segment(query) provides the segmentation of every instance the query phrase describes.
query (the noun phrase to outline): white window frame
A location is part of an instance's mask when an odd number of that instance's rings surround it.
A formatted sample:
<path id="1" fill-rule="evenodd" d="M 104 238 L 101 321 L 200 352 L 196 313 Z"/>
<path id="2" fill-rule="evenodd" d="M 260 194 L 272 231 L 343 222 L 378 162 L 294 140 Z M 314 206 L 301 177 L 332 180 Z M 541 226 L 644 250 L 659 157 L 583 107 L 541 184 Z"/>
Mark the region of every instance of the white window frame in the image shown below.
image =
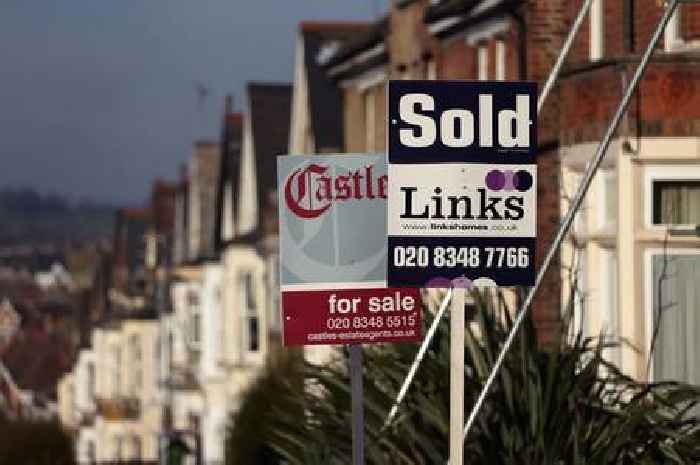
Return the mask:
<path id="1" fill-rule="evenodd" d="M 254 356 L 262 354 L 262 327 L 260 307 L 260 303 L 256 294 L 256 273 L 252 270 L 242 270 L 239 275 L 241 315 L 243 352 L 247 356 Z M 249 331 L 249 319 L 253 317 L 257 319 L 257 326 L 258 330 L 257 335 L 257 350 L 250 350 L 251 340 L 251 335 Z M 248 296 L 247 281 L 248 277 L 251 281 L 251 288 L 252 296 Z M 251 309 L 248 305 L 249 297 L 254 302 L 255 308 Z"/>
<path id="2" fill-rule="evenodd" d="M 614 225 L 617 223 L 616 219 L 611 221 L 607 218 L 608 214 L 607 208 L 608 206 L 608 185 L 608 181 L 612 179 L 616 180 L 615 187 L 617 188 L 619 180 L 618 181 L 617 171 L 614 167 L 609 169 L 602 169 L 599 173 L 597 177 L 599 197 L 599 205 L 597 217 L 597 229 L 604 230 L 609 225 Z M 613 194 L 618 205 L 617 211 L 619 216 L 619 194 L 616 188 Z"/>
<path id="3" fill-rule="evenodd" d="M 487 44 L 483 43 L 478 45 L 477 52 L 477 80 L 484 81 L 489 79 L 488 73 L 489 61 L 489 49 Z"/>
<path id="4" fill-rule="evenodd" d="M 235 228 L 233 214 L 233 191 L 232 182 L 230 179 L 225 181 L 223 195 L 224 195 L 223 202 L 223 210 L 220 237 L 225 241 L 233 239 Z"/>
<path id="5" fill-rule="evenodd" d="M 667 181 L 700 180 L 700 165 L 692 164 L 687 165 L 658 166 L 649 166 L 644 169 L 643 204 L 644 213 L 643 214 L 645 228 L 651 231 L 662 232 L 670 228 L 677 229 L 694 229 L 696 225 L 692 224 L 685 225 L 661 224 L 657 225 L 653 223 L 653 183 L 656 181 Z"/>
<path id="6" fill-rule="evenodd" d="M 589 57 L 590 61 L 596 61 L 600 60 L 604 57 L 605 49 L 605 13 L 604 0 L 593 0 L 590 8 L 589 19 Z"/>
<path id="7" fill-rule="evenodd" d="M 653 336 L 653 326 L 654 318 L 653 307 L 655 299 L 653 284 L 653 260 L 655 256 L 661 256 L 665 255 L 668 257 L 677 256 L 700 255 L 700 249 L 694 248 L 665 248 L 655 247 L 644 250 L 644 270 L 643 282 L 645 285 L 643 310 L 644 308 L 644 346 L 642 352 L 645 358 L 647 364 L 651 355 L 650 350 L 651 341 Z M 654 368 L 653 363 L 649 363 L 648 381 L 654 380 Z"/>
<path id="8" fill-rule="evenodd" d="M 586 308 L 591 306 L 588 302 L 588 258 L 589 254 L 586 245 L 581 248 L 573 251 L 576 255 L 576 262 L 575 267 L 578 278 L 577 288 L 572 290 L 572 298 L 574 299 L 572 321 L 573 329 L 575 333 L 580 332 L 584 334 L 588 334 L 588 320 L 586 317 Z"/>
<path id="9" fill-rule="evenodd" d="M 427 66 L 427 79 L 430 80 L 438 80 L 437 64 L 435 59 L 432 59 L 428 61 Z"/>
<path id="10" fill-rule="evenodd" d="M 185 298 L 187 307 L 188 341 L 190 347 L 196 350 L 200 349 L 202 338 L 202 296 L 200 291 L 201 290 L 194 286 L 188 288 Z M 190 296 L 196 296 L 196 303 L 192 304 L 190 301 Z M 195 319 L 198 319 L 197 324 L 195 324 Z"/>
<path id="11" fill-rule="evenodd" d="M 619 290 L 619 256 L 616 248 L 602 248 L 600 255 L 601 272 L 599 278 L 600 293 L 599 291 L 600 300 L 599 305 L 601 309 L 601 320 L 600 322 L 601 330 L 606 329 L 605 335 L 612 338 L 612 341 L 619 343 L 620 339 Z M 621 358 L 620 347 L 606 349 L 606 353 L 609 355 L 608 359 L 620 368 Z M 611 269 L 611 257 L 615 256 L 614 269 Z M 610 305 L 611 301 L 614 301 L 614 305 Z"/>
<path id="12" fill-rule="evenodd" d="M 507 55 L 506 44 L 505 40 L 501 39 L 496 40 L 495 55 L 495 79 L 499 81 L 504 81 L 506 78 L 506 59 Z"/>
<path id="13" fill-rule="evenodd" d="M 130 368 L 129 366 L 132 375 L 129 381 L 131 394 L 136 394 L 139 390 L 143 388 L 143 349 L 141 337 L 139 334 L 132 334 L 129 336 Z"/>

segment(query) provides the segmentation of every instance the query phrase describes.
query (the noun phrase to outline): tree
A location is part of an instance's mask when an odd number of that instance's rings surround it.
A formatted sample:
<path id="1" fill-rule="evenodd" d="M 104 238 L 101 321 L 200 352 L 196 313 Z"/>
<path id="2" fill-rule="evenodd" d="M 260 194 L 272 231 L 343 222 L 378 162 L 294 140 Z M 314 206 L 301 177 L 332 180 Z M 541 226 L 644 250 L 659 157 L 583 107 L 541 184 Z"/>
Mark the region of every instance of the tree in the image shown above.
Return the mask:
<path id="1" fill-rule="evenodd" d="M 610 344 L 603 339 L 575 334 L 552 347 L 539 346 L 531 317 L 527 317 L 487 398 L 465 446 L 466 463 L 487 463 L 491 465 L 587 463 L 605 465 L 692 463 L 700 461 L 700 421 L 689 413 L 700 399 L 700 389 L 680 383 L 640 383 L 625 376 L 604 358 L 603 352 Z M 241 410 L 256 421 L 254 429 L 238 415 L 231 427 L 228 443 L 230 448 L 253 443 L 274 449 L 287 464 L 350 464 L 351 451 L 349 379 L 342 356 L 333 363 L 323 367 L 297 363 L 289 366 L 289 371 L 267 370 L 245 399 Z M 416 346 L 405 344 L 366 346 L 364 370 L 367 464 L 400 465 L 444 464 L 447 460 L 449 417 L 449 325 L 443 321 L 395 421 L 385 429 L 383 423 L 415 354 Z M 494 311 L 486 294 L 473 293 L 478 307 L 466 330 L 465 365 L 465 407 L 471 408 L 512 325 L 510 310 Z M 239 465 L 252 463 L 243 458 L 228 463 Z"/>

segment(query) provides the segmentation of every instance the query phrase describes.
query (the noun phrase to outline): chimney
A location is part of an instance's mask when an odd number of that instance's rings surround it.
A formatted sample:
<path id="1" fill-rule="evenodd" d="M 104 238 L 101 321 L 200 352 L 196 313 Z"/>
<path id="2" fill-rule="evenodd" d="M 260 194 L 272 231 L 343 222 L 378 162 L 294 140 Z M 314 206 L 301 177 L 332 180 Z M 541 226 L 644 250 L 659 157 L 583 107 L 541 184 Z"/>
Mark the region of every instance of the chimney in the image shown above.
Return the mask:
<path id="1" fill-rule="evenodd" d="M 230 93 L 225 96 L 225 107 L 224 112 L 225 110 L 225 115 L 229 115 L 229 114 L 233 113 L 233 106 L 234 102 L 233 97 Z"/>

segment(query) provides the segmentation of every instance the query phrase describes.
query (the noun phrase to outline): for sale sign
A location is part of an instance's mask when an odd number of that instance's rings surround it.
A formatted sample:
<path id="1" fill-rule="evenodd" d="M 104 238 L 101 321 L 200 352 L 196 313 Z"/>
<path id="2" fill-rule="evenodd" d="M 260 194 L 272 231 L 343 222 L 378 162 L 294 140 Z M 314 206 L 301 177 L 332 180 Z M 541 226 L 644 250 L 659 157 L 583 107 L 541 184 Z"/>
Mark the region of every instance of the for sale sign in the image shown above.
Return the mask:
<path id="1" fill-rule="evenodd" d="M 421 334 L 421 304 L 418 289 L 386 288 L 386 211 L 389 186 L 385 156 L 367 155 L 331 155 L 327 156 L 278 156 L 278 173 L 280 244 L 280 280 L 282 295 L 282 312 L 284 345 L 337 344 L 412 341 L 419 341 Z"/>
<path id="2" fill-rule="evenodd" d="M 457 279 L 461 285 L 492 286 L 511 286 L 534 284 L 534 258 L 536 227 L 536 87 L 534 83 L 402 81 L 391 81 L 389 88 L 389 131 L 388 280 L 390 286 L 448 287 Z"/>

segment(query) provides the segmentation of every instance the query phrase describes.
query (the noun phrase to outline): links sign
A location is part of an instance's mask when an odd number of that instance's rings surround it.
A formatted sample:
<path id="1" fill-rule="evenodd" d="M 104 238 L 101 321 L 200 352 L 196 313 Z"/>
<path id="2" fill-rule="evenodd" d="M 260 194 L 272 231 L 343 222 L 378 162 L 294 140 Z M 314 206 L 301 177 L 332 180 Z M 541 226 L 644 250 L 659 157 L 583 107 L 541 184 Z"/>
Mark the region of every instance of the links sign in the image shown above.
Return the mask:
<path id="1" fill-rule="evenodd" d="M 389 85 L 389 102 L 388 273 L 388 286 L 430 287 L 471 286 L 519 286 L 534 284 L 534 258 L 536 227 L 536 87 L 534 83 L 476 82 L 392 81 Z"/>

